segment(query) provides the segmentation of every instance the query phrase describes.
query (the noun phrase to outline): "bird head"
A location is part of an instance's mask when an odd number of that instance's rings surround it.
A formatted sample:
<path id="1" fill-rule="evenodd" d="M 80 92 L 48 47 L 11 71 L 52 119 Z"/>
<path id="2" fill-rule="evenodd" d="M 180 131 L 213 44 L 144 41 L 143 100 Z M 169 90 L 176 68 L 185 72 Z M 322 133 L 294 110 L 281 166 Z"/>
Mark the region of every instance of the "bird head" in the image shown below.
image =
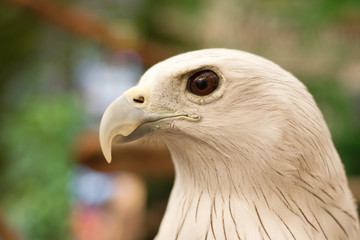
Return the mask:
<path id="1" fill-rule="evenodd" d="M 258 239 L 275 235 L 277 239 L 308 239 L 310 230 L 316 239 L 329 236 L 336 236 L 340 239 L 352 239 L 348 233 L 358 236 L 357 218 L 350 191 L 346 187 L 346 180 L 343 167 L 332 142 L 331 137 L 323 118 L 312 97 L 304 85 L 293 76 L 272 62 L 260 57 L 240 51 L 223 49 L 208 49 L 182 54 L 168 59 L 155 65 L 144 74 L 137 85 L 115 100 L 106 110 L 100 125 L 100 143 L 106 159 L 111 162 L 111 144 L 117 142 L 127 142 L 139 139 L 163 142 L 169 149 L 175 166 L 176 178 L 165 217 L 160 229 L 157 239 L 207 239 L 210 229 L 214 238 L 225 235 L 225 239 L 240 239 L 240 235 L 248 239 Z M 279 232 L 285 233 L 284 238 L 279 238 Z M 318 224 L 322 232 L 316 229 Z M 348 207 L 346 212 L 342 207 Z"/>
<path id="2" fill-rule="evenodd" d="M 289 73 L 272 62 L 260 57 L 242 51 L 223 49 L 206 49 L 178 55 L 155 65 L 144 74 L 137 85 L 115 100 L 106 110 L 100 123 L 100 141 L 103 152 L 108 162 L 111 162 L 111 144 L 118 142 L 127 142 L 140 139 L 161 141 L 166 144 L 175 158 L 191 159 L 198 158 L 209 168 L 215 160 L 211 156 L 220 156 L 227 166 L 224 171 L 231 169 L 241 169 L 253 177 L 264 180 L 262 176 L 277 176 L 282 179 L 286 174 L 290 175 L 302 169 L 307 169 L 323 171 L 329 168 L 333 152 L 329 133 L 318 108 L 304 85 Z M 201 163 L 187 159 L 187 164 L 199 164 Z M 175 168 L 186 168 L 176 164 L 184 164 L 184 159 L 181 163 L 175 163 Z M 320 162 L 314 154 L 323 154 Z M 219 169 L 219 165 L 213 167 Z"/>

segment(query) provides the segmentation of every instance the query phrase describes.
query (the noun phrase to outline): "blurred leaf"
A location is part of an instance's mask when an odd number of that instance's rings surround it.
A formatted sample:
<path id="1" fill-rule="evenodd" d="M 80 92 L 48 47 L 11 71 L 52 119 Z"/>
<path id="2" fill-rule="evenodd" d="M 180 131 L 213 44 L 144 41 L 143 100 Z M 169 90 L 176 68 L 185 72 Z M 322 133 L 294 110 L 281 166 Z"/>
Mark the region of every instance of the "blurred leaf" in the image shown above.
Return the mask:
<path id="1" fill-rule="evenodd" d="M 33 54 L 37 49 L 37 43 L 40 31 L 41 24 L 29 15 L 30 14 L 23 9 L 17 8 L 11 5 L 0 2 L 0 40 L 1 44 L 0 49 L 0 91 L 12 74 L 22 68 L 23 64 L 30 60 L 32 60 Z"/>
<path id="2" fill-rule="evenodd" d="M 69 198 L 67 189 L 68 173 L 72 159 L 70 150 L 73 138 L 81 126 L 82 113 L 75 98 L 71 96 L 65 95 L 51 98 L 47 97 L 34 97 L 25 104 L 13 114 L 6 116 L 2 125 L 2 133 L 1 140 L 3 147 L 7 149 L 8 155 L 6 168 L 3 173 L 0 199 L 12 222 L 16 222 L 29 239 L 65 239 L 68 233 L 67 224 L 69 205 Z"/>

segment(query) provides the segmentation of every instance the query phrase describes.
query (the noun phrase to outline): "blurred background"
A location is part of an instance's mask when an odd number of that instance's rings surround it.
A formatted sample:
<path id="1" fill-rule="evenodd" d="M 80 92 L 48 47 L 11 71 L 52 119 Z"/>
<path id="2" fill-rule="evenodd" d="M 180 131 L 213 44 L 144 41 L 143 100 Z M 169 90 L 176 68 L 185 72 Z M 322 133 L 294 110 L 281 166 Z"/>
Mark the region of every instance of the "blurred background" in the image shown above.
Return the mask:
<path id="1" fill-rule="evenodd" d="M 334 142 L 344 163 L 354 195 L 360 200 L 360 116 L 360 0 L 318 0 L 314 1 L 250 0 L 188 0 L 182 1 L 146 0 L 4 0 L 0 2 L 0 222 L 0 240 L 46 240 L 50 239 L 97 240 L 152 239 L 155 235 L 164 210 L 173 179 L 173 169 L 166 149 L 162 146 L 139 146 L 132 144 L 116 147 L 113 163 L 109 166 L 103 158 L 98 143 L 97 132 L 101 116 L 107 105 L 129 87 L 134 86 L 144 71 L 157 62 L 180 52 L 211 47 L 222 47 L 240 49 L 260 55 L 272 60 L 291 72 L 306 84 L 322 111 L 332 133 Z"/>

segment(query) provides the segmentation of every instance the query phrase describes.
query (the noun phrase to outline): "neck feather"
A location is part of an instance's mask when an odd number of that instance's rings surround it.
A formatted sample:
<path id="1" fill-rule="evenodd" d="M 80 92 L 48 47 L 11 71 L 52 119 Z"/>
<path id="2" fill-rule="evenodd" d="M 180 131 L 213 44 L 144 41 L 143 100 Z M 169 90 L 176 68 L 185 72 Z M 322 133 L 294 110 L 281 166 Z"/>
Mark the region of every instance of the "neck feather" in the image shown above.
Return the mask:
<path id="1" fill-rule="evenodd" d="M 358 233 L 357 216 L 354 210 L 351 194 L 348 189 L 345 182 L 325 182 L 318 176 L 301 171 L 295 171 L 290 174 L 278 172 L 270 167 L 266 170 L 251 163 L 257 159 L 252 159 L 248 154 L 229 151 L 229 147 L 224 151 L 211 144 L 200 141 L 195 142 L 183 141 L 180 147 L 175 142 L 169 141 L 167 145 L 171 153 L 175 166 L 176 178 L 167 209 L 160 230 L 156 239 L 314 239 L 329 239 L 336 236 L 342 239 L 356 239 Z"/>

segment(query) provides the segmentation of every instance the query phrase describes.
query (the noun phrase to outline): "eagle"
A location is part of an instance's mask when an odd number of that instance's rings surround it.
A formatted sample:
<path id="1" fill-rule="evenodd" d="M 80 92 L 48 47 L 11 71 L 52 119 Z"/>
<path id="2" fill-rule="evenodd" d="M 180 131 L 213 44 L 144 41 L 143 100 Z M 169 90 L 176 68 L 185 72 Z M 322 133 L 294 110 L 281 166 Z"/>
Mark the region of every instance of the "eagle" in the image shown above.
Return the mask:
<path id="1" fill-rule="evenodd" d="M 101 147 L 107 161 L 111 162 L 111 145 L 141 139 L 145 142 L 160 142 L 165 144 L 171 155 L 175 170 L 175 179 L 165 214 L 155 240 L 209 240 L 213 239 L 242 240 L 270 239 L 275 240 L 305 240 L 360 239 L 359 222 L 354 199 L 350 191 L 343 166 L 323 117 L 312 96 L 307 89 L 297 78 L 274 63 L 261 57 L 243 51 L 227 49 L 203 49 L 178 55 L 156 64 L 144 73 L 138 84 L 113 101 L 105 111 L 100 124 L 99 134 Z"/>

